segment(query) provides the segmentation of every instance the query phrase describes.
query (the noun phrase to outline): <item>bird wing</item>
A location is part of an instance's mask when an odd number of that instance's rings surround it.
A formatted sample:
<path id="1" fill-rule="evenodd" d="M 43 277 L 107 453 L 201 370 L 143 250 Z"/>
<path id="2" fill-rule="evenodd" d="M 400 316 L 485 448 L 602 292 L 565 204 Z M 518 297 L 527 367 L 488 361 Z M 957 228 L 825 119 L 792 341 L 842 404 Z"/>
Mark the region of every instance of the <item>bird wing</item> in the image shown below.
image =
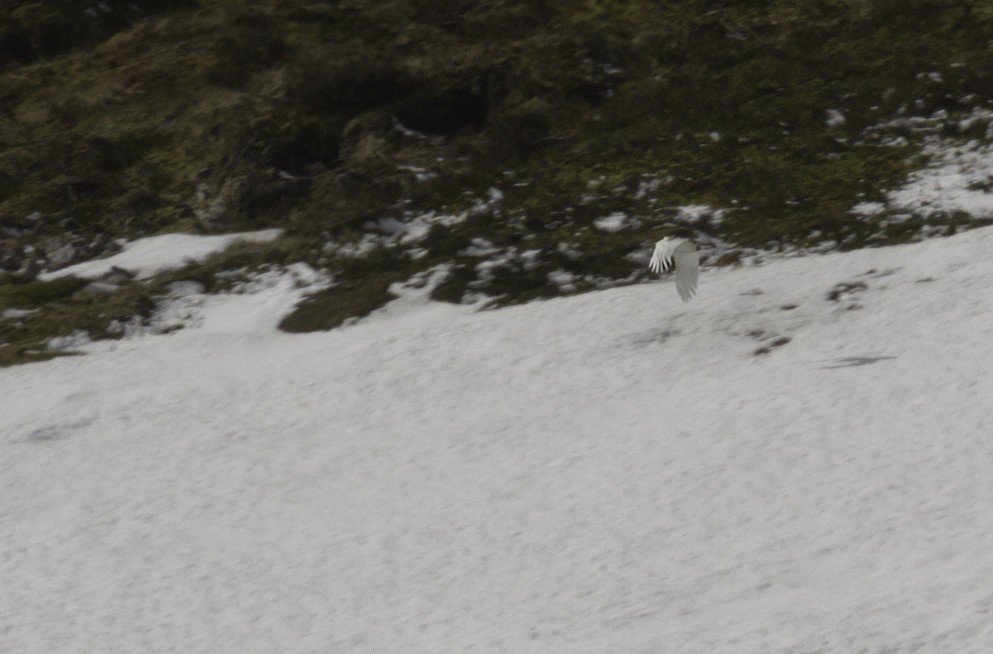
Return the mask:
<path id="1" fill-rule="evenodd" d="M 684 302 L 688 301 L 696 294 L 698 281 L 699 253 L 691 242 L 684 242 L 675 248 L 673 256 L 675 269 L 677 291 Z"/>
<path id="2" fill-rule="evenodd" d="M 650 269 L 656 274 L 674 267 L 675 271 L 677 291 L 684 302 L 689 300 L 696 294 L 699 263 L 699 254 L 694 244 L 686 239 L 673 239 L 667 237 L 657 242 L 649 264 Z"/>
<path id="3" fill-rule="evenodd" d="M 656 243 L 649 265 L 649 267 L 653 272 L 658 273 L 669 269 L 673 264 L 672 259 L 674 250 L 681 244 L 685 242 L 681 239 L 674 239 L 664 238 Z"/>

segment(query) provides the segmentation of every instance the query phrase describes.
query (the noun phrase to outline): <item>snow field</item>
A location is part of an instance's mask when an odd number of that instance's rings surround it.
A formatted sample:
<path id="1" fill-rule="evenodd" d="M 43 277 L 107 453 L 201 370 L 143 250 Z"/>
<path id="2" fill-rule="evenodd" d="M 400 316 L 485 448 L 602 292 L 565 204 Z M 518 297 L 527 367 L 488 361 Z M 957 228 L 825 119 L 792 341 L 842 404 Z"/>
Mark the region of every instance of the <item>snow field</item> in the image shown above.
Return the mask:
<path id="1" fill-rule="evenodd" d="M 698 299 L 683 305 L 668 280 L 493 311 L 429 303 L 416 289 L 368 320 L 328 333 L 292 336 L 273 331 L 298 289 L 278 284 L 196 305 L 201 318 L 179 333 L 88 345 L 88 355 L 0 371 L 0 580 L 0 651 L 19 652 L 793 652 L 986 652 L 993 648 L 993 448 L 991 411 L 993 229 L 920 244 L 776 261 L 764 266 L 703 272 Z M 837 283 L 866 285 L 827 300 Z"/>

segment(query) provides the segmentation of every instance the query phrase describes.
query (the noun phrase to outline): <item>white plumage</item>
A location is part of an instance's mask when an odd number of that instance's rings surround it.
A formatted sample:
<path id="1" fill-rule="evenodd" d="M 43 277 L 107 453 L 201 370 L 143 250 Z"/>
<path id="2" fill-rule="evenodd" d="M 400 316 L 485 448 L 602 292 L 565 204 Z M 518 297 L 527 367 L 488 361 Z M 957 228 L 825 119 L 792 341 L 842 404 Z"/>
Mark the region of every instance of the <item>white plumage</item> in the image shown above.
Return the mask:
<path id="1" fill-rule="evenodd" d="M 684 302 L 690 300 L 696 293 L 699 262 L 699 253 L 693 243 L 684 239 L 666 237 L 657 242 L 648 267 L 655 273 L 660 273 L 674 267 L 675 271 L 677 291 Z"/>

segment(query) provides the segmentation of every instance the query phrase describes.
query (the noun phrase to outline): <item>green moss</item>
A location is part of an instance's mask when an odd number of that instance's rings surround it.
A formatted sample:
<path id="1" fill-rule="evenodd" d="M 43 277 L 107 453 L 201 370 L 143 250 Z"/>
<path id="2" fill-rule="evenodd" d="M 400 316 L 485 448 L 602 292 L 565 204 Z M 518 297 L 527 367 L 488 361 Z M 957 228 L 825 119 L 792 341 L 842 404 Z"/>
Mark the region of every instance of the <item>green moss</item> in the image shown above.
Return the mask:
<path id="1" fill-rule="evenodd" d="M 461 302 L 471 283 L 475 280 L 475 271 L 473 266 L 463 262 L 452 266 L 442 280 L 432 289 L 430 297 L 435 300 L 457 304 Z"/>
<path id="2" fill-rule="evenodd" d="M 33 282 L 21 284 L 12 284 L 0 285 L 0 308 L 34 309 L 48 303 L 64 300 L 83 287 L 88 282 L 72 276 L 60 278 L 46 282 Z"/>
<path id="3" fill-rule="evenodd" d="M 742 255 L 740 251 L 736 251 L 734 252 L 725 253 L 715 260 L 713 265 L 720 267 L 732 266 L 740 262 Z"/>
<path id="4" fill-rule="evenodd" d="M 328 330 L 339 326 L 348 319 L 363 317 L 383 306 L 396 297 L 388 291 L 391 284 L 400 280 L 401 276 L 396 273 L 385 272 L 374 276 L 340 283 L 331 288 L 314 293 L 307 297 L 289 314 L 280 322 L 279 328 L 284 331 L 294 333 Z"/>

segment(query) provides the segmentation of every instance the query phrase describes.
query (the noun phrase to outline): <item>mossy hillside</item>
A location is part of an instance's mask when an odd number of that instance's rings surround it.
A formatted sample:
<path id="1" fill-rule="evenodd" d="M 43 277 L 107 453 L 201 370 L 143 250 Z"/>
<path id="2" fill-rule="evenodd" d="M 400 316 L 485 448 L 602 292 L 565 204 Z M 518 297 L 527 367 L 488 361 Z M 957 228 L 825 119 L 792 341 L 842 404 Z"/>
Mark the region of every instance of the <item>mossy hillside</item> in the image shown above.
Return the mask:
<path id="1" fill-rule="evenodd" d="M 873 199 L 905 178 L 912 150 L 864 142 L 863 130 L 911 103 L 924 115 L 976 92 L 983 82 L 961 71 L 967 67 L 949 68 L 963 57 L 975 57 L 978 42 L 963 48 L 960 29 L 928 30 L 923 22 L 904 25 L 909 32 L 902 41 L 893 26 L 842 20 L 839 3 L 796 15 L 767 2 L 765 12 L 731 6 L 705 19 L 670 23 L 661 33 L 645 40 L 658 45 L 627 53 L 634 59 L 623 66 L 624 71 L 651 70 L 652 74 L 617 81 L 615 98 L 579 121 L 575 141 L 543 154 L 542 175 L 536 181 L 554 206 L 562 197 L 580 197 L 588 180 L 606 171 L 606 188 L 622 187 L 630 195 L 642 174 L 653 169 L 670 178 L 664 192 L 670 204 L 701 202 L 736 208 L 723 234 L 745 245 L 801 241 L 812 231 L 837 232 L 844 224 L 857 229 L 857 219 L 846 213 L 860 198 Z M 948 69 L 941 84 L 932 85 L 917 78 L 920 70 Z M 828 127 L 826 110 L 837 109 L 846 117 L 843 126 Z M 625 16 L 634 11 L 625 3 Z"/>
<path id="2" fill-rule="evenodd" d="M 677 186 L 667 190 L 673 201 L 738 201 L 764 215 L 792 201 L 781 225 L 826 194 L 803 186 L 776 194 L 749 183 L 790 170 L 795 178 L 810 178 L 829 153 L 879 172 L 855 186 L 879 188 L 901 174 L 900 156 L 829 150 L 902 103 L 937 95 L 914 78 L 916 71 L 961 62 L 955 50 L 971 57 L 982 33 L 961 7 L 929 12 L 921 10 L 917 23 L 900 12 L 880 18 L 861 3 L 821 3 L 799 9 L 789 2 L 735 5 L 702 12 L 696 3 L 673 3 L 661 10 L 652 3 L 499 3 L 483 11 L 443 2 L 431 12 L 415 3 L 356 3 L 334 11 L 316 3 L 225 3 L 193 9 L 178 3 L 165 18 L 146 19 L 86 52 L 23 69 L 35 85 L 15 94 L 13 133 L 28 125 L 24 146 L 10 154 L 9 170 L 39 170 L 43 185 L 22 174 L 14 202 L 5 206 L 12 219 L 36 210 L 93 229 L 154 232 L 197 211 L 197 192 L 224 195 L 226 223 L 281 221 L 299 209 L 301 229 L 364 219 L 406 199 L 423 208 L 457 205 L 460 191 L 492 181 L 492 171 L 509 166 L 534 175 L 537 183 L 572 166 L 576 183 L 566 185 L 546 204 L 522 205 L 534 213 L 559 210 L 600 162 L 611 162 L 630 181 L 652 168 L 676 171 Z M 340 158 L 341 133 L 353 118 L 378 109 L 427 134 L 458 135 L 441 143 L 427 139 L 379 152 L 380 166 Z M 436 182 L 411 192 L 394 164 L 435 160 L 444 157 Z M 824 107 L 844 109 L 849 122 L 841 134 L 825 134 Z M 271 169 L 333 177 L 336 182 L 286 184 Z M 854 185 L 836 178 L 826 185 L 834 196 Z M 740 229 L 751 241 L 759 241 L 773 230 Z M 881 81 L 899 83 L 883 103 Z M 961 23 L 978 33 L 963 44 Z M 710 147 L 713 133 L 721 134 L 723 147 Z M 61 175 L 44 175 L 41 169 L 58 166 Z"/>
<path id="3" fill-rule="evenodd" d="M 887 0 L 621 2 L 610 0 L 471 3 L 459 0 L 319 3 L 321 2 L 149 2 L 129 16 L 90 17 L 84 4 L 66 3 L 61 17 L 79 14 L 79 30 L 52 27 L 53 15 L 19 2 L 0 30 L 0 49 L 19 53 L 0 74 L 0 253 L 8 271 L 23 265 L 26 245 L 45 258 L 44 240 L 56 236 L 93 244 L 169 231 L 215 232 L 267 226 L 285 226 L 294 244 L 274 257 L 309 261 L 339 274 L 353 264 L 322 253 L 325 242 L 362 238 L 371 220 L 467 210 L 494 187 L 504 195 L 499 206 L 456 224 L 432 229 L 425 258 L 396 253 L 397 268 L 369 275 L 400 279 L 447 262 L 454 277 L 435 295 L 457 302 L 467 290 L 519 301 L 559 293 L 546 274 L 559 269 L 577 275 L 574 291 L 633 276 L 638 262 L 624 257 L 667 231 L 699 232 L 744 247 L 808 246 L 825 239 L 853 247 L 904 239 L 935 223 L 957 230 L 974 223 L 964 216 L 918 215 L 899 222 L 849 213 L 855 203 L 879 199 L 919 164 L 919 133 L 868 129 L 893 119 L 947 112 L 947 136 L 985 137 L 985 124 L 963 132 L 958 119 L 993 99 L 993 10 L 980 1 L 899 3 Z M 541 259 L 526 271 L 513 260 L 482 277 L 477 259 L 462 252 L 477 237 L 505 252 L 538 251 Z M 723 222 L 685 224 L 677 208 L 698 203 L 726 211 Z M 592 222 L 615 211 L 638 219 L 634 227 L 607 235 Z M 374 305 L 384 297 L 383 283 L 358 284 L 347 292 L 372 299 L 347 305 Z M 829 109 L 845 118 L 828 124 Z"/>

